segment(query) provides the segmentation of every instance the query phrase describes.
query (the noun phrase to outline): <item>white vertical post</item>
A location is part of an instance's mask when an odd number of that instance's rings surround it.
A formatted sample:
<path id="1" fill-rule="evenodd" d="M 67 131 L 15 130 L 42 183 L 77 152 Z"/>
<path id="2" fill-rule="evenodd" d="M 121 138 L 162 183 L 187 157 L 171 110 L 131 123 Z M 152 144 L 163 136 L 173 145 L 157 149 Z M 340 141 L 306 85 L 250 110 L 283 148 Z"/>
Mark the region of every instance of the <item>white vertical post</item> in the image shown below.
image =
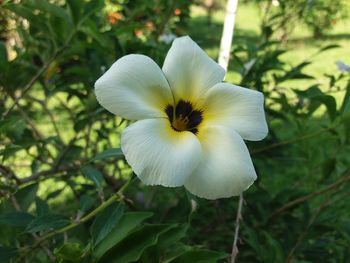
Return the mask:
<path id="1" fill-rule="evenodd" d="M 230 57 L 230 54 L 232 42 L 235 23 L 236 13 L 238 4 L 238 0 L 228 0 L 227 2 L 225 19 L 222 36 L 221 40 L 219 56 L 218 61 L 219 65 L 223 67 L 226 71 L 227 69 Z"/>

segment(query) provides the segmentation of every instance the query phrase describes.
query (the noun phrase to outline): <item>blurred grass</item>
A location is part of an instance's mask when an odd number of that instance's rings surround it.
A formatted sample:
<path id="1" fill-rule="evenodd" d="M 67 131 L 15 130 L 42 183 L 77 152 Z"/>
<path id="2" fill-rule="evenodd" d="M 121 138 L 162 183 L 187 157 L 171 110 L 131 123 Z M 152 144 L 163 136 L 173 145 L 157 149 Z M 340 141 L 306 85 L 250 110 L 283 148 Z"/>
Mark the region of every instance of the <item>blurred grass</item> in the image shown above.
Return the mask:
<path id="1" fill-rule="evenodd" d="M 315 77 L 318 84 L 327 84 L 327 79 L 324 74 L 336 75 L 339 72 L 334 62 L 341 60 L 346 63 L 350 63 L 350 19 L 338 21 L 335 25 L 334 28 L 323 37 L 319 39 L 313 38 L 312 32 L 304 26 L 297 24 L 296 28 L 289 38 L 288 43 L 281 46 L 289 51 L 280 57 L 288 64 L 292 65 L 296 65 L 309 58 L 312 63 L 305 68 L 304 73 Z M 193 7 L 189 30 L 189 34 L 198 44 L 204 48 L 212 58 L 217 59 L 218 55 L 223 23 L 225 15 L 224 10 L 220 10 L 215 13 L 213 17 L 213 24 L 208 26 L 205 11 L 198 7 Z M 256 42 L 259 40 L 260 28 L 259 28 L 261 16 L 257 5 L 253 4 L 239 4 L 237 13 L 233 45 L 234 47 L 241 43 Z M 314 80 L 290 81 L 286 85 L 294 88 L 303 89 L 310 85 Z M 234 83 L 239 83 L 239 75 L 232 71 L 232 65 L 230 70 L 227 75 L 226 81 Z M 342 47 L 325 51 L 315 56 L 313 56 L 320 48 L 332 44 L 336 44 Z M 335 96 L 339 98 L 343 96 Z"/>

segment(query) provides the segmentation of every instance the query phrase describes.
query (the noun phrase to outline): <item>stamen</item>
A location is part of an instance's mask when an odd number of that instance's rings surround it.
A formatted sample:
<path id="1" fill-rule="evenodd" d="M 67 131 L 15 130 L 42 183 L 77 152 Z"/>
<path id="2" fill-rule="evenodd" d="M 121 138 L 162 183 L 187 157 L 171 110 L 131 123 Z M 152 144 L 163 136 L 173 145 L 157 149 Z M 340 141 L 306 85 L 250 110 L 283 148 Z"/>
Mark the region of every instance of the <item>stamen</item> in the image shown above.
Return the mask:
<path id="1" fill-rule="evenodd" d="M 177 104 L 175 108 L 175 112 L 174 113 L 174 108 L 172 105 L 168 105 L 165 109 L 165 111 L 168 117 L 170 122 L 173 129 L 180 132 L 183 131 L 189 131 L 195 134 L 199 133 L 198 132 L 198 126 L 202 121 L 203 119 L 201 110 L 194 110 L 192 104 L 188 101 L 180 100 Z"/>

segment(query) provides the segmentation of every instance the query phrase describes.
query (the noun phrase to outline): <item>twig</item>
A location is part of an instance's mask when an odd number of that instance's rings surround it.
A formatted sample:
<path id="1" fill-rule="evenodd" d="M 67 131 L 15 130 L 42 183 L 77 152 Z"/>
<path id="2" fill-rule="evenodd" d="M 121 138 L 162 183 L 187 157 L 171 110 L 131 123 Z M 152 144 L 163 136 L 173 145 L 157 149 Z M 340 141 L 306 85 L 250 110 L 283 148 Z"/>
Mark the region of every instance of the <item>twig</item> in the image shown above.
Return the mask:
<path id="1" fill-rule="evenodd" d="M 19 102 L 22 98 L 29 90 L 43 73 L 46 71 L 51 64 L 57 57 L 60 53 L 62 53 L 72 39 L 76 32 L 76 30 L 74 30 L 68 37 L 64 44 L 58 49 L 57 49 L 54 53 L 43 65 L 29 81 L 25 86 L 23 89 L 22 93 L 17 97 L 13 97 L 14 102 L 13 103 L 2 115 L 2 119 L 4 119 L 13 109 Z"/>
<path id="2" fill-rule="evenodd" d="M 293 143 L 302 141 L 316 136 L 330 130 L 331 129 L 335 127 L 329 127 L 331 128 L 322 129 L 316 132 L 299 137 L 284 141 L 272 144 L 268 146 L 252 150 L 251 153 L 254 154 L 262 152 L 278 147 L 286 145 Z"/>
<path id="3" fill-rule="evenodd" d="M 293 259 L 293 256 L 295 252 L 307 234 L 311 227 L 314 223 L 318 216 L 321 212 L 323 208 L 324 208 L 332 203 L 332 200 L 328 200 L 328 199 L 322 203 L 317 209 L 316 211 L 311 218 L 305 229 L 299 236 L 297 240 L 292 248 L 288 254 L 286 258 L 286 263 L 291 263 Z"/>
<path id="4" fill-rule="evenodd" d="M 21 183 L 20 182 L 20 180 L 12 170 L 12 169 L 1 164 L 0 165 L 0 173 L 4 174 L 8 179 L 14 179 L 17 184 Z"/>
<path id="5" fill-rule="evenodd" d="M 236 216 L 235 229 L 234 239 L 232 248 L 231 257 L 231 263 L 235 263 L 235 262 L 238 252 L 237 241 L 238 243 L 239 236 L 240 220 L 242 219 L 242 215 L 243 197 L 243 193 L 241 193 L 239 197 L 238 207 Z"/>
<path id="6" fill-rule="evenodd" d="M 333 190 L 339 187 L 350 180 L 350 171 L 348 171 L 346 175 L 334 183 L 318 191 L 313 192 L 309 194 L 289 202 L 281 207 L 271 214 L 269 218 L 272 218 L 282 213 L 286 210 L 297 205 L 306 201 L 311 198 L 322 194 L 331 190 Z"/>
<path id="7" fill-rule="evenodd" d="M 79 166 L 60 166 L 59 168 L 53 169 L 43 171 L 35 173 L 34 173 L 30 176 L 23 178 L 17 178 L 18 182 L 18 184 L 22 184 L 27 183 L 31 181 L 35 180 L 41 177 L 48 177 L 48 176 L 63 172 L 75 171 L 79 170 Z"/>

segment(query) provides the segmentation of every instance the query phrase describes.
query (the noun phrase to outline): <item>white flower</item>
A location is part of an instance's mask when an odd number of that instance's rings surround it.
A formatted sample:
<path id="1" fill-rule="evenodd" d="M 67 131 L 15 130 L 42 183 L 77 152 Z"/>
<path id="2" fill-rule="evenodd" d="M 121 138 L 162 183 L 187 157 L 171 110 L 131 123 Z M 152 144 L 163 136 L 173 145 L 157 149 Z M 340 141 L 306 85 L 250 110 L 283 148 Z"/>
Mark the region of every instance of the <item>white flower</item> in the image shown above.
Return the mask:
<path id="1" fill-rule="evenodd" d="M 343 72 L 347 71 L 345 72 L 350 72 L 350 65 L 348 65 L 341 61 L 337 61 L 336 64 L 338 68 L 339 71 Z"/>
<path id="2" fill-rule="evenodd" d="M 205 54 L 203 50 L 187 36 L 175 39 L 167 55 L 162 70 L 151 58 L 141 55 L 128 55 L 117 60 L 105 74 L 96 81 L 95 86 L 96 95 L 100 104 L 109 111 L 124 118 L 137 121 L 123 131 L 121 139 L 121 147 L 127 161 L 142 182 L 149 185 L 160 185 L 172 187 L 183 186 L 193 194 L 208 199 L 228 197 L 238 195 L 252 184 L 257 177 L 247 148 L 243 140 L 261 140 L 266 136 L 268 131 L 263 108 L 264 99 L 262 93 L 226 83 L 222 83 L 226 71 Z"/>

